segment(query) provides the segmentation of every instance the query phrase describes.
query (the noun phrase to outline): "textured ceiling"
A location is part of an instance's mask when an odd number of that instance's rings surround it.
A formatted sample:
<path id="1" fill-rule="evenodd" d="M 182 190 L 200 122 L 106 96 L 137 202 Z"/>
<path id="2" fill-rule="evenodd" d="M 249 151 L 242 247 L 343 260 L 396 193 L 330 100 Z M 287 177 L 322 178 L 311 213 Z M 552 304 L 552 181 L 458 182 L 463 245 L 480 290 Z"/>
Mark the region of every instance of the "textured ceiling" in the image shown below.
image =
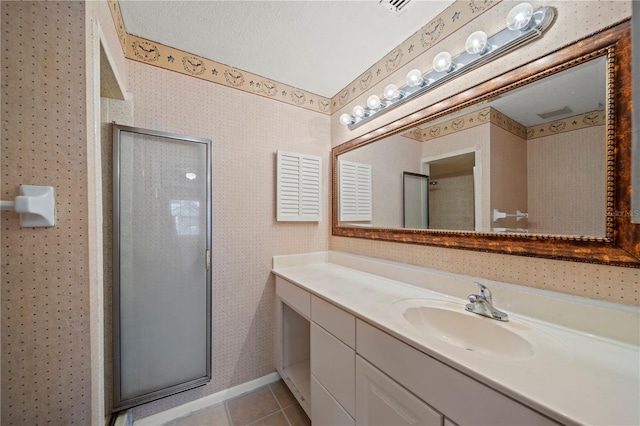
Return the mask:
<path id="1" fill-rule="evenodd" d="M 251 1 L 223 0 L 169 1 L 119 0 L 125 27 L 128 33 L 154 41 L 326 97 L 332 97 L 371 66 L 449 6 L 454 1 L 412 0 L 398 17 L 382 7 L 377 0 L 331 1 L 327 0 Z"/>

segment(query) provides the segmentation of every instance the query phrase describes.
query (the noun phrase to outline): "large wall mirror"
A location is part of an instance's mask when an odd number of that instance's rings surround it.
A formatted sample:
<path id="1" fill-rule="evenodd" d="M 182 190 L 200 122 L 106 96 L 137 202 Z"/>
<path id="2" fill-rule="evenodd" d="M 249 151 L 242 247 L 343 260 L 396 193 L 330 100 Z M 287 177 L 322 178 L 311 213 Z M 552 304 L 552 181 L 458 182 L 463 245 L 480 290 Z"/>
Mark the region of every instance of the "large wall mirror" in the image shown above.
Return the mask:
<path id="1" fill-rule="evenodd" d="M 631 224 L 630 196 L 631 84 L 629 26 L 627 22 L 553 53 L 436 104 L 391 124 L 333 149 L 333 235 L 432 245 L 636 267 L 640 266 L 640 225 Z"/>

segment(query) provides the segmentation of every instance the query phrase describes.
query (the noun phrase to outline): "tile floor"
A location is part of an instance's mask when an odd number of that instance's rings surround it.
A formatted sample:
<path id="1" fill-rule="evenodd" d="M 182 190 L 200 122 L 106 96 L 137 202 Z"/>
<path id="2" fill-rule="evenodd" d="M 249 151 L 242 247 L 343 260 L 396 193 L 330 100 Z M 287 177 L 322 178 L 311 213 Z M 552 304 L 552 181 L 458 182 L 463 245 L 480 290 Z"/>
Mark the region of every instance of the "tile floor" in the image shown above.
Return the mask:
<path id="1" fill-rule="evenodd" d="M 219 404 L 202 409 L 190 415 L 165 424 L 163 426 L 292 426 L 310 426 L 311 422 L 303 410 L 282 380 Z"/>

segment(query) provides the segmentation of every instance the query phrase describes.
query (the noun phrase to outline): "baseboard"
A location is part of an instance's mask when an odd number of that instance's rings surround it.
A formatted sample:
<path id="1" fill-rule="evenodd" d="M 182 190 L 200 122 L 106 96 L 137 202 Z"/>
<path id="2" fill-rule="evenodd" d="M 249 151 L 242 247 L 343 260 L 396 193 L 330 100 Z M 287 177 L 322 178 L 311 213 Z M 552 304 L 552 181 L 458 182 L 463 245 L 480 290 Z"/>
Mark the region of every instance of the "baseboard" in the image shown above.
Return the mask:
<path id="1" fill-rule="evenodd" d="M 280 376 L 276 371 L 267 375 L 215 393 L 204 397 L 158 413 L 132 422 L 134 426 L 155 426 L 169 422 L 199 410 L 222 402 L 280 380 Z"/>

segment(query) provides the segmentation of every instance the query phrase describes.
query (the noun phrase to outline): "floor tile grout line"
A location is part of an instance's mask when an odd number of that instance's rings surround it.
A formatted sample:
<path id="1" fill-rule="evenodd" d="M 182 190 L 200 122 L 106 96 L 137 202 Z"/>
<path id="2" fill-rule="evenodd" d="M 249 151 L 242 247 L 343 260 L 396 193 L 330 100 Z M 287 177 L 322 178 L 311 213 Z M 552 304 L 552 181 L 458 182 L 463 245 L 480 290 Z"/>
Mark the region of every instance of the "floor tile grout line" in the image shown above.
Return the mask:
<path id="1" fill-rule="evenodd" d="M 292 402 L 284 408 L 277 397 L 276 396 L 276 400 L 281 407 L 282 407 L 282 411 L 285 418 L 289 424 L 290 426 L 294 426 L 293 424 L 288 417 L 285 410 L 286 409 L 296 405 L 301 409 L 304 414 L 304 415 L 308 417 L 301 404 L 293 394 L 290 395 L 293 397 L 293 402 Z M 282 385 L 284 386 L 285 390 L 290 392 L 288 388 L 288 387 L 284 381 L 282 381 Z M 271 391 L 274 395 L 275 397 L 275 393 L 271 387 L 272 383 L 269 387 Z"/>
<path id="2" fill-rule="evenodd" d="M 289 420 L 284 410 L 284 408 L 275 394 L 270 384 L 269 387 L 268 385 L 269 389 L 279 407 L 280 407 L 280 412 L 281 410 L 283 416 L 289 425 L 289 426 L 293 426 Z"/>
<path id="3" fill-rule="evenodd" d="M 282 381 L 282 386 L 285 390 L 285 392 L 287 392 L 291 395 L 292 399 L 292 400 L 287 406 L 280 404 L 283 410 L 293 405 L 301 405 L 301 403 L 296 397 L 290 390 L 284 381 Z M 276 400 L 280 403 L 279 399 L 276 396 Z M 272 394 L 273 392 L 275 396 L 275 391 L 274 393 L 272 388 Z"/>
<path id="4" fill-rule="evenodd" d="M 228 406 L 228 401 L 227 399 L 224 403 L 225 410 L 229 424 L 231 425 L 229 426 L 235 426 Z"/>
<path id="5" fill-rule="evenodd" d="M 270 391 L 277 403 L 281 410 L 284 408 L 275 394 L 275 393 L 271 387 L 271 385 L 268 386 Z"/>
<path id="6" fill-rule="evenodd" d="M 286 413 L 283 408 L 282 413 L 283 411 L 283 415 L 285 419 L 289 425 L 290 426 L 294 426 L 289 419 Z"/>
<path id="7" fill-rule="evenodd" d="M 253 425 L 257 423 L 276 413 L 281 412 L 287 421 L 287 423 L 291 426 L 291 425 L 282 408 L 277 398 L 271 388 L 270 384 L 266 385 L 252 391 L 243 394 L 229 400 L 225 401 L 225 406 L 227 409 L 229 421 L 231 424 L 231 426 L 235 426 L 228 404 L 228 402 L 237 399 L 249 396 L 263 390 L 263 389 L 267 388 L 272 396 L 276 402 L 278 409 L 266 415 L 261 418 L 253 420 L 245 426 Z"/>
<path id="8" fill-rule="evenodd" d="M 290 424 L 287 418 L 282 409 L 277 410 L 259 419 L 253 421 L 246 426 L 250 426 L 258 423 L 273 415 L 274 415 L 280 412 L 287 421 L 289 425 L 291 425 Z"/>
<path id="9" fill-rule="evenodd" d="M 240 398 L 245 397 L 263 390 L 266 386 L 277 405 L 278 409 L 266 415 L 247 424 L 247 426 L 256 425 L 263 421 L 269 417 L 280 413 L 285 420 L 288 426 L 295 426 L 284 410 L 300 403 L 294 398 L 293 402 L 285 406 L 283 404 L 277 396 L 272 386 L 275 383 L 271 383 L 254 390 L 221 402 L 229 426 L 240 426 L 235 423 L 230 408 L 229 402 Z M 195 413 L 188 414 L 190 415 L 183 416 L 179 419 L 174 419 L 170 423 L 166 423 L 162 426 L 176 426 L 178 421 L 183 418 L 188 418 Z M 285 391 L 287 391 L 286 385 L 283 381 L 282 385 L 285 387 Z"/>

